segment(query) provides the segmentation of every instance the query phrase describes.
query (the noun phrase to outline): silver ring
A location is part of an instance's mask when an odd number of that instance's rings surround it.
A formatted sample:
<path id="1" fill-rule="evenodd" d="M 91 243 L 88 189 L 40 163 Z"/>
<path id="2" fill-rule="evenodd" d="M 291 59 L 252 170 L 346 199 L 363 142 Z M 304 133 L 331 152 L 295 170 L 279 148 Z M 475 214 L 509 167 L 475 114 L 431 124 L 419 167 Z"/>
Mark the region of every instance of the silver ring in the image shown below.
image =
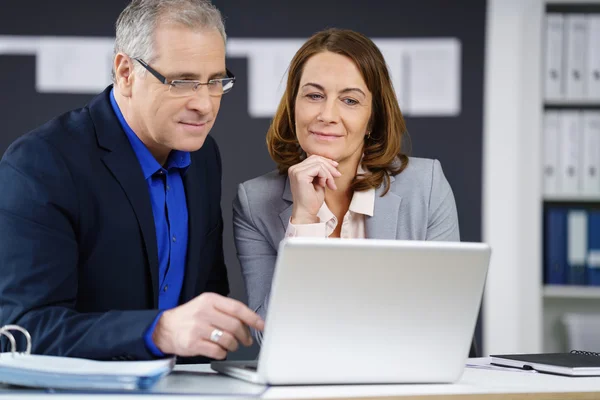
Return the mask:
<path id="1" fill-rule="evenodd" d="M 210 336 L 210 340 L 213 342 L 218 343 L 224 332 L 218 329 L 214 329 L 211 334 Z"/>

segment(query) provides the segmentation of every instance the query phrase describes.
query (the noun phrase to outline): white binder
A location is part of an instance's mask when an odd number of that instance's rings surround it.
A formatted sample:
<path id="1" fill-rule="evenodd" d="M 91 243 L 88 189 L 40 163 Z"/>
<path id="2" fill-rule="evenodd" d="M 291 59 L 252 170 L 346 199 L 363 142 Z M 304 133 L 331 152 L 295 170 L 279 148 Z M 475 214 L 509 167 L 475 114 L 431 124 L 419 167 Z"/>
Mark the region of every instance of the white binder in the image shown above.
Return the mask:
<path id="1" fill-rule="evenodd" d="M 587 98 L 595 100 L 600 100 L 600 14 L 592 14 L 588 16 L 588 28 L 587 65 Z"/>
<path id="2" fill-rule="evenodd" d="M 569 210 L 567 216 L 567 261 L 570 268 L 579 267 L 585 267 L 586 263 L 588 247 L 587 242 L 587 230 L 588 218 L 587 211 L 583 210 Z"/>
<path id="3" fill-rule="evenodd" d="M 543 192 L 545 196 L 551 196 L 560 194 L 559 177 L 559 150 L 560 128 L 560 115 L 558 111 L 548 111 L 544 113 L 543 140 Z"/>
<path id="4" fill-rule="evenodd" d="M 566 57 L 566 98 L 571 99 L 580 100 L 584 98 L 586 93 L 585 86 L 585 70 L 587 66 L 586 58 L 588 33 L 587 18 L 584 14 L 568 14 L 565 18 Z"/>
<path id="5" fill-rule="evenodd" d="M 0 353 L 0 383 L 29 387 L 57 389 L 100 390 L 128 390 L 147 389 L 153 386 L 163 377 L 171 372 L 175 364 L 175 357 L 148 361 L 98 361 L 76 358 L 48 356 L 30 354 L 31 348 L 31 337 L 25 329 L 16 325 L 7 325 L 0 328 L 0 336 L 5 336 L 11 345 L 11 353 Z M 27 349 L 23 352 L 17 352 L 15 339 L 12 332 L 18 331 L 25 335 L 27 342 Z"/>
<path id="6" fill-rule="evenodd" d="M 544 83 L 545 99 L 550 100 L 555 100 L 562 99 L 564 95 L 564 85 L 563 50 L 564 46 L 563 42 L 564 32 L 564 18 L 563 14 L 553 13 L 546 14 L 545 49 L 545 78 Z"/>
<path id="7" fill-rule="evenodd" d="M 580 194 L 581 168 L 580 160 L 582 140 L 582 119 L 579 111 L 562 111 L 560 119 L 560 127 L 559 166 L 560 170 L 559 175 L 561 194 L 569 196 L 577 196 Z"/>
<path id="8" fill-rule="evenodd" d="M 582 161 L 582 193 L 585 195 L 600 197 L 600 112 L 592 111 L 587 111 L 583 113 L 583 143 L 582 150 L 583 154 Z"/>

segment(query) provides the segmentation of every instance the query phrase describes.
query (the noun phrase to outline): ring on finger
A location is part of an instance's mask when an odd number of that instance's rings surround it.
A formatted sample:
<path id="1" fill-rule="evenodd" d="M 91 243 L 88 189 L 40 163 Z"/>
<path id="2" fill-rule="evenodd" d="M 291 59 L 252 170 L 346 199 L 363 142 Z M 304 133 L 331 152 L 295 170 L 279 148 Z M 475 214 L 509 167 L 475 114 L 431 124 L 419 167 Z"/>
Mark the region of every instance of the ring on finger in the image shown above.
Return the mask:
<path id="1" fill-rule="evenodd" d="M 211 332 L 210 336 L 210 340 L 215 343 L 218 343 L 220 339 L 223 335 L 223 331 L 217 328 L 216 328 Z"/>

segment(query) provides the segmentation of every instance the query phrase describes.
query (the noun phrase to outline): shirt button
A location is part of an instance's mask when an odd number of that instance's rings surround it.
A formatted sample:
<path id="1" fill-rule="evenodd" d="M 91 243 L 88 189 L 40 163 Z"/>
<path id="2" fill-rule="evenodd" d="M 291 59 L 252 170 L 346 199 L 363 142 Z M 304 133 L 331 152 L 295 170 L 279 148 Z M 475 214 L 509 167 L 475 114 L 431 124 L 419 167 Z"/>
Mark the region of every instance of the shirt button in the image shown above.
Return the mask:
<path id="1" fill-rule="evenodd" d="M 168 288 L 168 284 L 167 286 L 166 284 L 163 290 L 165 292 L 167 292 Z"/>
<path id="2" fill-rule="evenodd" d="M 176 238 L 174 235 L 172 238 L 173 243 L 174 242 L 176 242 Z"/>

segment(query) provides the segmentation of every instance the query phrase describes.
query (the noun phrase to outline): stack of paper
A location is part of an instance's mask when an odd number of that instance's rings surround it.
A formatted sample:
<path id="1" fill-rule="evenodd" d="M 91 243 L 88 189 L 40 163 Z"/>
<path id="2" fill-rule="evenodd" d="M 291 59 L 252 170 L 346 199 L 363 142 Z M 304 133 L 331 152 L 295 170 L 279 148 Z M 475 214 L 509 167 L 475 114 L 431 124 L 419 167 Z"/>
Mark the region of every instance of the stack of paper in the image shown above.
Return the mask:
<path id="1" fill-rule="evenodd" d="M 0 357 L 0 383 L 31 387 L 59 389 L 129 390 L 144 389 L 150 388 L 173 369 L 175 362 L 175 358 L 147 361 L 96 361 L 84 359 L 38 355 L 2 353 Z"/>

